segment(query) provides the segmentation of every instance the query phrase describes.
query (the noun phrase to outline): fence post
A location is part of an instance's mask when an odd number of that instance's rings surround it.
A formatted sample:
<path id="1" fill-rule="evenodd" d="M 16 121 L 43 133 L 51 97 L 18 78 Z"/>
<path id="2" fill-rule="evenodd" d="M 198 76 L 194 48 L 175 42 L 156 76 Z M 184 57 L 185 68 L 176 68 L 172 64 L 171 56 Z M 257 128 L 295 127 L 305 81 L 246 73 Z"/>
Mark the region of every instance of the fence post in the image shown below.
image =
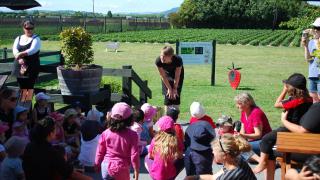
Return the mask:
<path id="1" fill-rule="evenodd" d="M 160 29 L 162 29 L 161 17 L 160 16 L 159 21 Z"/>
<path id="2" fill-rule="evenodd" d="M 87 30 L 86 25 L 86 14 L 84 17 L 84 26 L 85 32 Z"/>
<path id="3" fill-rule="evenodd" d="M 59 19 L 60 28 L 59 26 L 60 31 L 61 33 L 63 29 L 63 25 L 62 16 L 60 14 Z"/>
<path id="4" fill-rule="evenodd" d="M 140 94 L 138 95 L 140 95 L 140 99 L 139 100 L 141 104 L 147 103 L 147 97 L 144 91 L 140 88 L 139 90 Z M 147 80 L 146 80 L 144 81 L 143 81 L 147 88 L 148 82 Z"/>
<path id="5" fill-rule="evenodd" d="M 123 32 L 123 26 L 122 17 L 120 17 L 120 32 Z"/>
<path id="6" fill-rule="evenodd" d="M 213 48 L 212 55 L 212 63 L 211 78 L 211 86 L 214 86 L 215 84 L 215 63 L 216 59 L 215 61 L 216 55 L 216 40 L 213 40 L 212 43 L 212 50 Z"/>
<path id="7" fill-rule="evenodd" d="M 135 18 L 135 28 L 136 32 L 138 28 L 138 21 L 136 16 Z"/>
<path id="8" fill-rule="evenodd" d="M 6 60 L 7 58 L 7 48 L 5 48 L 7 47 L 3 48 L 3 59 Z"/>
<path id="9" fill-rule="evenodd" d="M 132 103 L 131 99 L 132 95 L 132 77 L 122 77 L 122 89 L 123 95 L 127 95 L 128 99 L 128 104 L 131 105 Z M 123 68 L 121 69 L 127 69 L 132 70 L 132 66 L 130 65 L 126 65 L 121 67 Z"/>
<path id="10" fill-rule="evenodd" d="M 107 16 L 104 16 L 104 32 L 106 35 L 107 29 Z"/>

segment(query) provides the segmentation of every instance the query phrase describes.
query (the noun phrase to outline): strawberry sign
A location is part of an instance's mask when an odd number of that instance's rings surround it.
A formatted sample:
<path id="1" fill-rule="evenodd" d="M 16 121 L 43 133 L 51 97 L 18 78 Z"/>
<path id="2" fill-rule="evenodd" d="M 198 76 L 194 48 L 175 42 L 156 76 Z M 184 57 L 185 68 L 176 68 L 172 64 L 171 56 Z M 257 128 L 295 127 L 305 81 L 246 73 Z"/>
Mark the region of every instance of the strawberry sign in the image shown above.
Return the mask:
<path id="1" fill-rule="evenodd" d="M 231 71 L 228 72 L 228 76 L 229 82 L 231 87 L 235 90 L 237 89 L 240 83 L 241 79 L 241 74 L 239 70 L 243 68 L 238 67 L 240 68 L 235 68 L 234 65 L 234 63 L 232 63 L 232 70 L 231 68 L 227 68 Z"/>

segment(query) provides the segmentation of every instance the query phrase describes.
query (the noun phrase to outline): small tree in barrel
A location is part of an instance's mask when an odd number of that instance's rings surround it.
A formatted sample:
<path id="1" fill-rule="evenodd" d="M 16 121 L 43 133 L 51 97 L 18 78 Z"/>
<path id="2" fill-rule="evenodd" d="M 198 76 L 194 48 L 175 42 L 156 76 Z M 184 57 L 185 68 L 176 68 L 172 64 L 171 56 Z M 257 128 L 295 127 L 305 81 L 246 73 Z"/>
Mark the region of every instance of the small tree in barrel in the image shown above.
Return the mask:
<path id="1" fill-rule="evenodd" d="M 84 28 L 78 27 L 74 27 L 66 29 L 65 30 L 61 32 L 59 36 L 61 41 L 62 47 L 62 54 L 64 55 L 65 59 L 65 63 L 68 68 L 71 68 L 77 70 L 81 69 L 83 65 L 85 65 L 89 64 L 93 62 L 93 57 L 94 53 L 92 47 L 92 36 L 83 29 Z"/>

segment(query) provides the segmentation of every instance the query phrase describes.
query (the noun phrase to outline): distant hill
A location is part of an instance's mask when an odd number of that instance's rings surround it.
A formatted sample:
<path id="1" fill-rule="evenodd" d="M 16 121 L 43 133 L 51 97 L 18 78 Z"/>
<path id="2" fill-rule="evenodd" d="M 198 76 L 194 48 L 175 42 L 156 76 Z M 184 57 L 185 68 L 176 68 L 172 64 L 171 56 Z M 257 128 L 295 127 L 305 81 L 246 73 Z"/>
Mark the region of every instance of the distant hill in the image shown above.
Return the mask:
<path id="1" fill-rule="evenodd" d="M 161 12 L 159 13 L 165 15 L 166 16 L 170 15 L 169 14 L 177 12 L 179 9 L 179 7 L 174 7 L 176 8 L 173 8 L 169 10 Z"/>

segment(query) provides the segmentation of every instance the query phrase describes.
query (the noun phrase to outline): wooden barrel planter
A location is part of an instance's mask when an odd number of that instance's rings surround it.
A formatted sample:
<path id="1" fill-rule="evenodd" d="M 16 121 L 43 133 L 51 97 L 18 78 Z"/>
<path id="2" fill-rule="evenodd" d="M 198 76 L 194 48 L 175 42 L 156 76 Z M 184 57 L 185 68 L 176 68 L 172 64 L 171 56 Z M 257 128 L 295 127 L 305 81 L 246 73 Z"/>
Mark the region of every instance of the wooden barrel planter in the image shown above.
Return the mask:
<path id="1" fill-rule="evenodd" d="M 62 96 L 63 95 L 80 95 L 97 93 L 99 90 L 100 84 L 101 82 L 103 69 L 102 66 L 94 65 L 79 70 L 65 69 L 64 67 L 60 66 L 57 67 L 57 73 Z"/>

